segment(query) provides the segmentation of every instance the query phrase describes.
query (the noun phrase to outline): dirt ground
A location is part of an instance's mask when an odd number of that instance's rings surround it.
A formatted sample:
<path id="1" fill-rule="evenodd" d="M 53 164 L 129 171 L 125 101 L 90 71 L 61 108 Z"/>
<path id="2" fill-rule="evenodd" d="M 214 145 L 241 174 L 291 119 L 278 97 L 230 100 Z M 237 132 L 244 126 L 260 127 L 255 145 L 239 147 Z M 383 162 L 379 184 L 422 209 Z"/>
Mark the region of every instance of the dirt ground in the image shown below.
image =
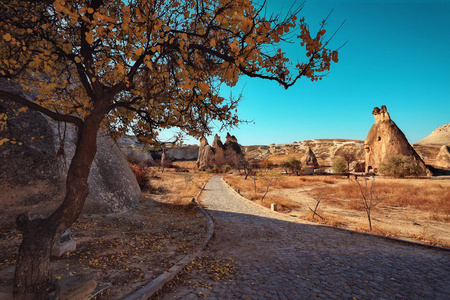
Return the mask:
<path id="1" fill-rule="evenodd" d="M 450 247 L 450 232 L 449 228 L 450 214 L 429 212 L 409 206 L 394 206 L 384 205 L 382 201 L 371 210 L 372 225 L 373 229 L 372 233 L 387 236 L 428 244 L 446 247 Z M 321 223 L 343 228 L 365 232 L 369 232 L 368 219 L 366 213 L 359 204 L 360 199 L 333 198 L 317 197 L 314 189 L 320 187 L 347 184 L 349 180 L 343 180 L 332 184 L 322 183 L 318 184 L 311 181 L 313 187 L 289 188 L 274 188 L 268 194 L 272 200 L 278 198 L 294 202 L 296 207 L 292 207 L 283 211 L 292 216 L 312 221 L 312 213 L 310 209 L 314 209 L 317 202 L 313 197 L 321 200 L 317 211 L 322 218 L 315 216 L 314 221 Z M 411 181 L 415 186 L 420 186 L 424 189 L 432 183 L 437 183 L 450 191 L 450 180 L 415 179 Z M 401 182 L 410 181 L 407 179 L 381 179 L 377 178 L 376 182 Z M 355 201 L 355 209 L 349 209 L 345 202 Z M 449 203 L 445 203 L 447 208 L 441 207 L 442 211 L 448 211 Z"/>
<path id="2" fill-rule="evenodd" d="M 76 251 L 58 258 L 52 258 L 52 275 L 56 283 L 61 278 L 72 275 L 92 274 L 97 282 L 112 284 L 95 299 L 120 299 L 143 286 L 158 276 L 195 249 L 203 240 L 206 235 L 206 219 L 194 204 L 190 204 L 190 200 L 194 197 L 206 179 L 198 175 L 179 174 L 169 170 L 159 176 L 159 180 L 151 180 L 152 192 L 143 193 L 143 200 L 135 212 L 126 214 L 105 216 L 83 216 L 70 228 L 77 243 Z M 18 246 L 21 240 L 21 236 L 11 221 L 0 225 L 0 299 L 9 299 L 13 288 L 13 279 Z M 179 194 L 179 198 L 174 196 L 175 192 L 188 184 L 194 187 L 187 192 Z"/>

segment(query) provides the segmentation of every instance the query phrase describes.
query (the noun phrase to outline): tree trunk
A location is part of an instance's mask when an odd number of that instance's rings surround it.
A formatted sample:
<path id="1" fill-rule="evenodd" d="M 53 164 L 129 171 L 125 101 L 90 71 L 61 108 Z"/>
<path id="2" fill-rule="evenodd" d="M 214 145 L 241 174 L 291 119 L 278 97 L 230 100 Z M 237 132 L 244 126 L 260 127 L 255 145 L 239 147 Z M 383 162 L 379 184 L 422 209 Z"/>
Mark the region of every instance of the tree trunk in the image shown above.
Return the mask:
<path id="1" fill-rule="evenodd" d="M 366 211 L 368 219 L 370 232 L 372 232 L 372 227 L 371 220 L 370 209 L 367 209 Z"/>
<path id="2" fill-rule="evenodd" d="M 93 112 L 90 116 L 86 117 L 82 127 L 78 130 L 78 138 L 75 153 L 69 168 L 66 181 L 66 194 L 63 202 L 60 207 L 46 219 L 38 219 L 30 221 L 25 217 L 17 220 L 19 230 L 22 231 L 23 238 L 19 251 L 14 281 L 14 299 L 34 299 L 39 300 L 48 298 L 48 289 L 52 280 L 50 272 L 50 262 L 49 260 L 54 240 L 58 237 L 75 222 L 80 214 L 89 191 L 87 182 L 91 166 L 97 150 L 96 139 L 100 124 L 105 114 Z"/>
<path id="3" fill-rule="evenodd" d="M 49 272 L 50 263 L 49 256 L 53 244 L 53 240 L 54 233 L 45 224 L 44 220 L 40 219 L 36 219 L 23 225 L 23 239 L 18 252 L 18 261 L 15 273 L 15 284 L 14 289 L 15 295 L 15 299 L 43 299 L 48 297 L 48 289 L 51 283 L 51 278 Z"/>

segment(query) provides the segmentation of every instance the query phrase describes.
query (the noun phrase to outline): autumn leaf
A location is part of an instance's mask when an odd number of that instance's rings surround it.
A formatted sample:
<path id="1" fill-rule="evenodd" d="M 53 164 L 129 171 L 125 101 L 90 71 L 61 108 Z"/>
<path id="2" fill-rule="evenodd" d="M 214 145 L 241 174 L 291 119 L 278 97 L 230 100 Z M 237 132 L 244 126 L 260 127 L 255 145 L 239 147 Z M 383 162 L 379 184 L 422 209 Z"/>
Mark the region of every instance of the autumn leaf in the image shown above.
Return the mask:
<path id="1" fill-rule="evenodd" d="M 5 41 L 7 42 L 11 41 L 12 38 L 11 37 L 10 33 L 7 33 L 2 36 Z"/>

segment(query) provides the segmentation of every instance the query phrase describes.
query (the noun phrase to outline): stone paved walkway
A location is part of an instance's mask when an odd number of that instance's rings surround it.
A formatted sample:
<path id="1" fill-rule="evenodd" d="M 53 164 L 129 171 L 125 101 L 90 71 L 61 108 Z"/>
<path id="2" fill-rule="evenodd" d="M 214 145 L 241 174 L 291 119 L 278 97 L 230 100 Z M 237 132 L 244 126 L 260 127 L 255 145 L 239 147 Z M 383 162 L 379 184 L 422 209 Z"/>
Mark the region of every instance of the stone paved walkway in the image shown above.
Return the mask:
<path id="1" fill-rule="evenodd" d="M 215 282 L 205 273 L 199 270 L 191 272 L 186 280 L 160 298 L 164 299 L 198 299 L 199 295 L 212 299 L 408 299 L 450 299 L 450 251 L 403 243 L 376 237 L 352 233 L 331 228 L 317 226 L 306 222 L 295 223 L 286 217 L 266 211 L 240 199 L 228 188 L 220 177 L 213 177 L 200 198 L 213 218 L 216 226 L 215 235 L 202 256 L 210 259 L 231 258 L 236 262 L 238 270 L 231 278 Z M 204 283 L 203 288 L 194 286 L 196 282 Z"/>

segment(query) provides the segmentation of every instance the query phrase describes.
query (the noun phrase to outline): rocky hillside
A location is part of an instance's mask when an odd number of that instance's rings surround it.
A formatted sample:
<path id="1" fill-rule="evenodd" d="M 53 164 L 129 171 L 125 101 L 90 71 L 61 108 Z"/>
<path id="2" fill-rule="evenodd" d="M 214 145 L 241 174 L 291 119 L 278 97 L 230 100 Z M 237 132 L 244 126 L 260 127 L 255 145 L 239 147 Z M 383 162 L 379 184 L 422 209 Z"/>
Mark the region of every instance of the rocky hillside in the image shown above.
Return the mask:
<path id="1" fill-rule="evenodd" d="M 441 126 L 436 129 L 429 135 L 425 138 L 416 144 L 423 145 L 436 145 L 440 146 L 445 145 L 450 145 L 450 123 L 448 123 L 442 126 Z"/>
<path id="2" fill-rule="evenodd" d="M 292 156 L 299 159 L 305 155 L 309 146 L 317 158 L 319 165 L 327 167 L 330 166 L 333 158 L 346 152 L 350 152 L 354 154 L 358 160 L 364 160 L 364 142 L 360 140 L 338 139 L 315 139 L 313 140 L 307 140 L 299 142 L 295 142 L 290 144 L 273 144 L 265 146 L 260 145 L 243 147 L 244 152 L 247 157 L 263 159 L 268 158 L 275 164 L 279 164 L 285 161 L 288 157 Z"/>
<path id="3" fill-rule="evenodd" d="M 440 151 L 443 145 L 450 146 L 450 123 L 448 123 L 442 126 L 441 126 L 436 129 L 429 135 L 425 138 L 419 142 L 413 145 L 413 146 L 417 153 L 421 156 L 425 163 L 437 167 L 443 167 L 440 165 L 436 164 L 436 158 Z"/>

